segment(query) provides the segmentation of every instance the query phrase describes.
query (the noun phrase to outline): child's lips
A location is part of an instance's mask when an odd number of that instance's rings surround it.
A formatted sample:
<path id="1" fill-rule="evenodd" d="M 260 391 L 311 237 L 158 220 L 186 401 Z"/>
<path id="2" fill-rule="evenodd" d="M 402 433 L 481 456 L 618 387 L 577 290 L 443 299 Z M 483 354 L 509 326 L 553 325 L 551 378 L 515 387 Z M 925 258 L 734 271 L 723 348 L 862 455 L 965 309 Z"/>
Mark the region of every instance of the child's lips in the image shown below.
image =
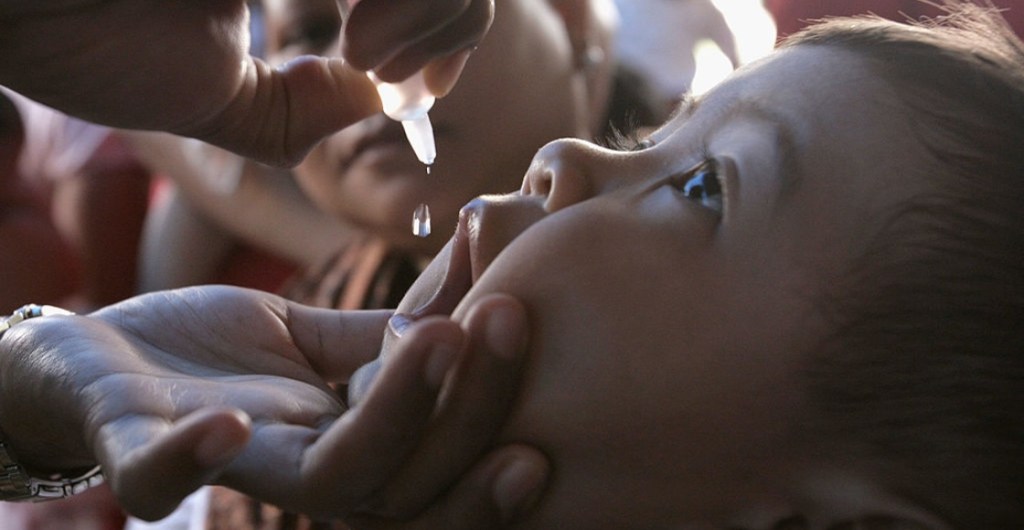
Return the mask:
<path id="1" fill-rule="evenodd" d="M 417 320 L 434 315 L 451 315 L 458 304 L 473 285 L 473 269 L 471 257 L 470 239 L 464 218 L 459 223 L 454 236 L 444 252 L 448 253 L 446 268 L 430 294 L 425 294 L 425 301 L 419 302 L 412 311 L 396 313 L 389 322 L 389 330 L 396 336 L 401 336 L 406 326 Z M 410 292 L 410 297 L 416 295 Z"/>
<path id="2" fill-rule="evenodd" d="M 543 207 L 543 201 L 535 197 L 526 197 L 517 195 L 479 197 L 462 208 L 454 236 L 412 287 L 400 305 L 389 326 L 390 336 L 399 337 L 407 326 L 416 320 L 435 315 L 450 316 L 472 287 L 506 246 L 536 222 L 547 215 Z"/>

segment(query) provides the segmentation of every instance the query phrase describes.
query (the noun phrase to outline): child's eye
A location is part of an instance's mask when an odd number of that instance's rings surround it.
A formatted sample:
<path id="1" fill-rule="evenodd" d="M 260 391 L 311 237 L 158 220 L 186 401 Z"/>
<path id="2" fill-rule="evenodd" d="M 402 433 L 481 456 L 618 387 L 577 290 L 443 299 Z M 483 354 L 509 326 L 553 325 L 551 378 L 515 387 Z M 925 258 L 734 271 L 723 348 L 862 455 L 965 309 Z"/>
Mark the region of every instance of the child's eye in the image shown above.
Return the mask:
<path id="1" fill-rule="evenodd" d="M 722 212 L 722 185 L 718 173 L 717 163 L 713 160 L 707 160 L 675 181 L 674 186 L 687 198 L 700 201 L 704 205 L 718 212 Z"/>
<path id="2" fill-rule="evenodd" d="M 640 151 L 648 149 L 654 146 L 655 142 L 650 139 L 643 139 L 637 141 L 632 147 L 631 151 Z"/>

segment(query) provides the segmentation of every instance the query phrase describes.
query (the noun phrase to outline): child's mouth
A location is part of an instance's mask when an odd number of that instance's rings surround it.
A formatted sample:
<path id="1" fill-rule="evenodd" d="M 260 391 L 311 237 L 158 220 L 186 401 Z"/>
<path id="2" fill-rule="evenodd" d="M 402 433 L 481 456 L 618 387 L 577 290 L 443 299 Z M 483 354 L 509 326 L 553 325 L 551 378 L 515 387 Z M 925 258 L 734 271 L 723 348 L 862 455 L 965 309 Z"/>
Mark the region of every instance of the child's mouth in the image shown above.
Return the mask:
<path id="1" fill-rule="evenodd" d="M 405 301 L 416 298 L 414 309 L 406 310 L 400 306 L 389 326 L 394 335 L 399 336 L 409 323 L 433 315 L 450 315 L 472 286 L 474 278 L 470 245 L 470 237 L 465 216 L 461 216 L 453 238 L 440 254 L 448 253 L 447 260 L 435 260 L 435 266 L 439 262 L 447 264 L 443 272 L 424 271 L 424 275 L 430 275 L 435 278 L 440 278 L 424 286 L 426 290 L 421 297 L 411 292 Z M 431 294 L 429 289 L 434 289 Z"/>
<path id="2" fill-rule="evenodd" d="M 403 299 L 389 325 L 389 335 L 398 338 L 408 324 L 427 317 L 436 315 L 451 316 L 465 296 L 503 250 L 515 239 L 545 215 L 542 200 L 513 194 L 504 196 L 488 196 L 475 199 L 462 208 L 454 236 L 422 274 Z"/>

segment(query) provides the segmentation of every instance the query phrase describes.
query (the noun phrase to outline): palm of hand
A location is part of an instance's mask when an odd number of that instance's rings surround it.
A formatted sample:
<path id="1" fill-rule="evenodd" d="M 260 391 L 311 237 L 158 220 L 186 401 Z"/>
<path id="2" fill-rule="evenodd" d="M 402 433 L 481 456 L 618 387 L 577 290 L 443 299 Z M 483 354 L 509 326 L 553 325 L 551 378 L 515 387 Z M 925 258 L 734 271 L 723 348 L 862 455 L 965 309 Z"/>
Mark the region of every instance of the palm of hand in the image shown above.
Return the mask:
<path id="1" fill-rule="evenodd" d="M 18 432 L 16 452 L 24 461 L 42 463 L 49 469 L 65 470 L 94 464 L 97 454 L 116 492 L 131 497 L 134 481 L 153 478 L 136 476 L 135 469 L 153 470 L 153 460 L 212 435 L 210 429 L 227 428 L 226 441 L 249 442 L 245 454 L 230 466 L 229 473 L 248 474 L 270 462 L 300 463 L 303 453 L 346 408 L 311 364 L 319 358 L 317 352 L 301 351 L 288 317 L 288 307 L 281 299 L 254 291 L 210 288 L 153 294 L 102 310 L 89 319 L 78 317 L 74 327 L 56 316 L 35 320 L 12 329 L 6 339 L 11 355 L 33 350 L 33 363 L 12 363 L 12 370 L 3 370 L 2 392 L 19 398 L 2 402 L 21 404 L 0 411 L 4 429 Z M 222 425 L 234 415 L 233 409 L 245 410 L 252 422 L 251 441 L 245 424 Z M 186 425 L 189 415 L 212 406 L 223 411 L 192 426 Z M 184 494 L 195 487 L 194 469 L 185 468 L 180 488 Z M 46 440 L 65 439 L 68 445 L 54 449 Z M 299 470 L 282 468 L 277 473 L 294 477 Z M 19 348 L 18 342 L 34 341 L 35 348 Z M 181 496 L 169 492 L 171 507 Z M 212 462 L 194 462 L 192 466 L 209 467 Z M 193 460 L 202 460 L 197 450 L 192 450 Z M 162 437 L 170 442 L 152 444 Z M 54 428 L 66 431 L 55 436 Z"/>

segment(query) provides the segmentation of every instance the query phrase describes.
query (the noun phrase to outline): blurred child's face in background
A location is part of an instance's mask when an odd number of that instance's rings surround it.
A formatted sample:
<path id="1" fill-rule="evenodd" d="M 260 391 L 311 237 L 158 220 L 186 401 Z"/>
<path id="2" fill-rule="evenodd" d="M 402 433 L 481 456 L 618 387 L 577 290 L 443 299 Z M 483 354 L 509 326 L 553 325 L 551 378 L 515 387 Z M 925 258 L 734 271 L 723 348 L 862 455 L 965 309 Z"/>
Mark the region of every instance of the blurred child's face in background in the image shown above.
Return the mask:
<path id="1" fill-rule="evenodd" d="M 378 234 L 400 246 L 431 253 L 442 247 L 455 225 L 459 208 L 471 198 L 484 193 L 508 192 L 516 189 L 535 151 L 552 139 L 586 133 L 587 122 L 579 76 L 573 73 L 573 59 L 564 25 L 545 0 L 518 0 L 499 3 L 491 31 L 470 59 L 463 76 L 449 96 L 438 100 L 430 114 L 434 129 L 438 155 L 430 175 L 414 155 L 399 125 L 381 114 L 343 130 L 320 144 L 296 171 L 300 183 L 321 209 Z M 320 52 L 335 45 L 340 23 L 336 0 L 265 0 L 269 59 L 277 63 L 300 54 Z M 411 235 L 412 213 L 420 202 L 431 208 L 435 234 L 424 240 Z"/>
<path id="2" fill-rule="evenodd" d="M 744 69 L 709 94 L 688 116 L 680 115 L 651 136 L 652 146 L 636 151 L 611 151 L 580 141 L 557 141 L 538 152 L 523 184 L 524 195 L 483 199 L 467 205 L 458 234 L 411 290 L 399 310 L 417 315 L 450 312 L 459 320 L 473 301 L 490 292 L 505 292 L 522 299 L 531 316 L 531 363 L 521 401 L 504 438 L 538 444 L 554 461 L 554 480 L 533 523 L 546 528 L 663 528 L 686 521 L 704 521 L 725 526 L 739 509 L 794 485 L 813 454 L 798 428 L 807 415 L 799 373 L 802 356 L 831 331 L 820 310 L 827 287 L 841 277 L 894 208 L 926 185 L 911 172 L 925 154 L 914 141 L 901 104 L 859 56 L 834 48 L 797 46 Z M 462 299 L 423 306 L 442 284 Z M 473 284 L 464 297 L 456 279 L 471 270 Z"/>

